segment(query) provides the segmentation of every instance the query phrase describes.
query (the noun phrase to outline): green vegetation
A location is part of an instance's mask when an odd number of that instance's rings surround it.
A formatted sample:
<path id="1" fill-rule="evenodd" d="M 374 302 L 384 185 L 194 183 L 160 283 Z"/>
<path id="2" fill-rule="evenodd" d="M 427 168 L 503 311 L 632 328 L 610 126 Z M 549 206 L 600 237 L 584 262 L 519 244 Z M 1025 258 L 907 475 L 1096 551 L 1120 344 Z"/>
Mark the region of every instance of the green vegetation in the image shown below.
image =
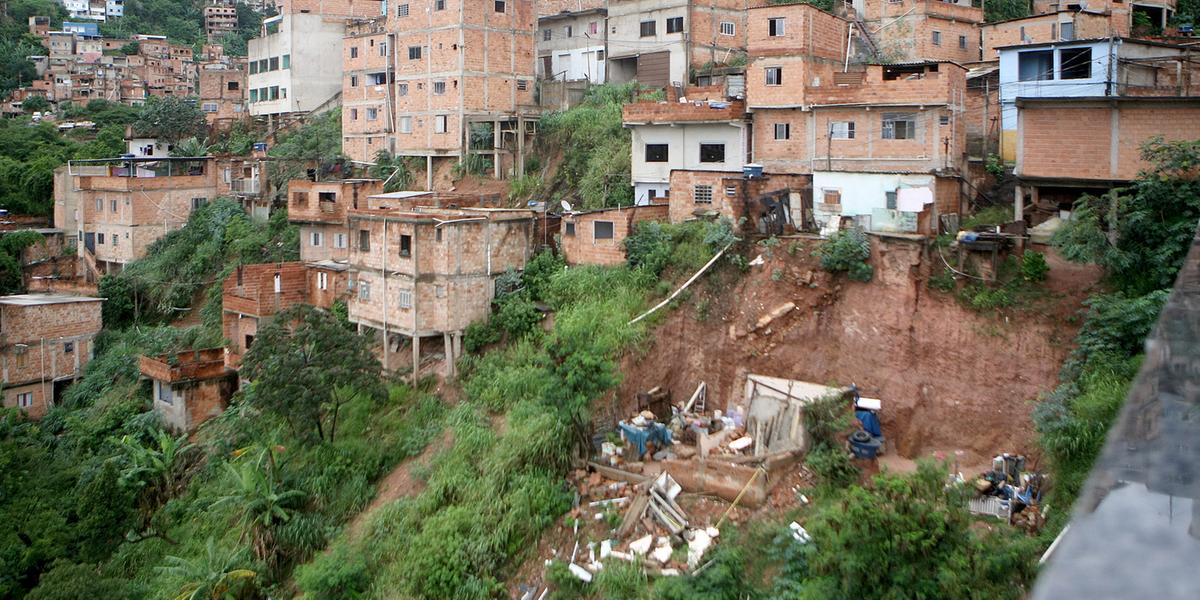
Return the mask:
<path id="1" fill-rule="evenodd" d="M 27 84 L 37 76 L 33 63 L 28 60 L 27 56 L 44 55 L 46 51 L 37 38 L 29 33 L 28 19 L 32 16 L 50 16 L 52 29 L 58 29 L 67 13 L 61 3 L 55 0 L 9 0 L 5 5 L 5 10 L 0 13 L 0 98 L 7 97 L 12 90 Z"/>
<path id="2" fill-rule="evenodd" d="M 655 221 L 647 221 L 636 224 L 633 232 L 624 242 L 629 266 L 658 277 L 668 270 L 686 276 L 698 270 L 711 259 L 714 254 L 737 240 L 732 231 L 732 222 L 727 219 L 711 222 L 694 221 L 677 224 L 662 223 Z"/>
<path id="3" fill-rule="evenodd" d="M 1123 402 L 1140 360 L 1143 340 L 1151 330 L 1191 244 L 1200 212 L 1200 181 L 1194 168 L 1200 163 L 1200 142 L 1165 142 L 1156 139 L 1143 146 L 1143 156 L 1154 168 L 1139 175 L 1132 185 L 1101 198 L 1085 197 L 1077 201 L 1072 217 L 1056 234 L 1053 241 L 1067 259 L 1103 265 L 1109 291 L 1093 295 L 1087 302 L 1085 321 L 1076 338 L 1077 347 L 1061 370 L 1061 385 L 1038 404 L 1034 415 L 1041 442 L 1052 461 L 1056 483 L 1053 502 L 1064 505 L 1074 500 L 1103 444 L 1104 438 Z"/>
<path id="4" fill-rule="evenodd" d="M 341 108 L 308 117 L 302 126 L 280 134 L 276 145 L 269 150 L 269 155 L 276 160 L 268 165 L 268 176 L 274 189 L 286 191 L 287 181 L 304 177 L 307 168 L 315 168 L 319 177 L 350 172 L 348 160 L 342 152 Z"/>
<path id="5" fill-rule="evenodd" d="M 202 137 L 207 130 L 205 117 L 194 97 L 167 97 L 151 96 L 138 111 L 138 118 L 133 124 L 134 130 L 138 135 L 165 140 L 171 144 L 190 137 Z"/>
<path id="6" fill-rule="evenodd" d="M 24 230 L 5 234 L 0 237 L 0 295 L 6 295 L 20 293 L 24 287 L 20 260 L 22 252 L 27 248 L 36 244 L 44 242 L 44 235 L 31 230 Z"/>
<path id="7" fill-rule="evenodd" d="M 630 132 L 622 126 L 622 104 L 633 101 L 640 91 L 636 83 L 622 85 L 603 85 L 590 88 L 583 102 L 570 110 L 552 113 L 543 116 L 539 125 L 539 130 L 544 153 L 561 154 L 562 160 L 554 180 L 549 182 L 548 189 L 553 195 L 553 200 L 566 199 L 572 202 L 578 210 L 614 206 L 631 205 L 633 201 L 630 174 Z"/>
<path id="8" fill-rule="evenodd" d="M 872 266 L 867 262 L 871 252 L 869 239 L 861 229 L 855 228 L 835 233 L 814 252 L 820 259 L 821 268 L 830 272 L 846 272 L 849 278 L 853 280 L 866 282 L 872 279 L 874 272 Z"/>
<path id="9" fill-rule="evenodd" d="M 971 230 L 978 226 L 993 225 L 1003 225 L 1012 222 L 1014 218 L 1013 208 L 1011 204 L 1002 204 L 988 207 L 978 211 L 963 221 L 961 228 L 965 230 Z"/>
<path id="10" fill-rule="evenodd" d="M 991 22 L 1002 21 L 1024 17 L 1030 15 L 1030 3 L 1025 0 L 988 0 L 984 5 L 984 14 L 986 22 Z"/>
<path id="11" fill-rule="evenodd" d="M 375 163 L 367 170 L 370 176 L 385 181 L 384 192 L 391 192 L 410 189 L 414 182 L 413 167 L 413 157 L 394 156 L 385 149 L 380 149 L 374 157 Z"/>

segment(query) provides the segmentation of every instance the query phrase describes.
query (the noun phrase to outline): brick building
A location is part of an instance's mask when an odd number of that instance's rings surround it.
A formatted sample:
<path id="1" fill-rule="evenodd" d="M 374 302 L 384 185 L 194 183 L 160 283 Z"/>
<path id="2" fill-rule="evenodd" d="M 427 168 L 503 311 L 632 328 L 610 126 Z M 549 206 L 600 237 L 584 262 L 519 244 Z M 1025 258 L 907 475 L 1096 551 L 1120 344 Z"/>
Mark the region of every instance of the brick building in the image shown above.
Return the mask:
<path id="1" fill-rule="evenodd" d="M 1110 23 L 1109 34 L 1120 37 L 1134 35 L 1146 35 L 1166 27 L 1175 14 L 1177 5 L 1177 0 L 1097 0 L 1085 3 L 1067 2 L 1060 0 L 1031 0 L 1032 14 L 1037 15 L 1055 13 L 1063 11 L 1084 11 L 1106 17 Z M 1135 24 L 1139 14 L 1144 14 L 1148 27 L 1139 31 Z M 1076 39 L 1084 39 L 1083 35 L 1076 35 Z"/>
<path id="2" fill-rule="evenodd" d="M 626 260 L 624 242 L 638 223 L 649 221 L 667 221 L 670 206 L 664 203 L 630 207 L 610 208 L 591 211 L 572 212 L 562 215 L 560 249 L 568 265 L 595 264 L 609 266 L 623 264 Z"/>
<path id="3" fill-rule="evenodd" d="M 984 22 L 983 7 L 972 7 L 972 0 L 853 0 L 852 18 L 856 17 L 856 34 L 861 38 L 863 28 L 868 32 L 867 45 L 873 47 L 875 55 L 874 60 L 885 62 L 936 60 L 970 62 L 979 60 L 979 24 Z"/>
<path id="4" fill-rule="evenodd" d="M 380 341 L 380 355 L 385 369 L 394 370 L 400 363 L 393 356 L 407 340 L 411 348 L 413 374 L 419 371 L 422 338 L 442 337 L 447 374 L 453 374 L 454 363 L 461 354 L 462 331 L 471 323 L 488 317 L 496 278 L 510 269 L 522 270 L 531 256 L 536 228 L 536 214 L 532 210 L 475 208 L 417 208 L 364 208 L 348 210 L 348 222 L 352 235 L 349 263 L 351 274 L 351 296 L 348 304 L 349 318 L 363 330 L 374 330 Z"/>
<path id="5" fill-rule="evenodd" d="M 246 64 L 243 60 L 229 59 L 228 62 L 216 62 L 206 63 L 200 66 L 198 80 L 199 101 L 201 109 L 210 127 L 215 130 L 227 129 L 235 122 L 246 117 L 245 107 L 246 93 Z"/>
<path id="6" fill-rule="evenodd" d="M 747 42 L 746 18 L 749 2 L 742 0 L 613 0 L 608 3 L 608 80 L 619 83 L 635 80 L 648 87 L 682 86 L 692 82 L 692 70 L 709 77 L 728 72 L 741 72 L 741 66 L 728 70 L 723 68 L 745 53 Z"/>
<path id="7" fill-rule="evenodd" d="M 288 220 L 300 227 L 300 258 L 306 263 L 334 262 L 343 264 L 348 260 L 350 252 L 350 232 L 347 223 L 348 211 L 368 207 L 367 197 L 383 192 L 383 181 L 371 179 L 354 179 L 316 182 L 307 180 L 293 180 L 288 185 Z"/>
<path id="8" fill-rule="evenodd" d="M 249 350 L 258 331 L 274 315 L 294 305 L 309 303 L 308 273 L 304 262 L 292 262 L 245 265 L 240 265 L 222 283 L 222 324 L 224 337 L 229 341 L 224 356 L 224 365 L 236 369 L 245 353 Z"/>
<path id="9" fill-rule="evenodd" d="M 38 419 L 60 398 L 64 388 L 78 378 L 94 353 L 93 339 L 101 331 L 101 306 L 103 299 L 78 296 L 30 294 L 0 297 L 0 370 L 3 376 L 3 406 L 19 408 Z"/>
<path id="10" fill-rule="evenodd" d="M 139 368 L 143 377 L 152 381 L 153 409 L 168 428 L 180 432 L 191 432 L 204 422 L 223 413 L 237 387 L 236 373 L 226 368 L 224 362 L 224 351 L 220 348 L 185 351 L 167 355 L 139 357 Z"/>
<path id="11" fill-rule="evenodd" d="M 1036 44 L 1073 41 L 1079 39 L 1097 39 L 1109 37 L 1127 35 L 1128 30 L 1115 26 L 1110 14 L 1082 10 L 1060 10 L 1014 19 L 982 24 L 980 28 L 982 43 L 982 60 L 993 61 L 999 58 L 999 48 L 1027 44 Z"/>
<path id="12" fill-rule="evenodd" d="M 55 224 L 76 238 L 79 255 L 89 278 L 120 269 L 127 263 L 145 256 L 148 246 L 167 233 L 184 226 L 192 211 L 218 196 L 216 170 L 211 158 L 156 158 L 71 161 L 66 168 L 55 173 Z"/>
<path id="13" fill-rule="evenodd" d="M 535 17 L 533 3 L 492 0 L 416 0 L 403 3 L 390 3 L 384 24 L 367 24 L 354 28 L 344 47 L 343 96 L 351 102 L 343 113 L 344 149 L 355 160 L 368 163 L 381 148 L 402 156 L 419 157 L 425 159 L 426 189 L 433 190 L 435 172 L 461 160 L 477 160 L 497 177 L 523 174 L 525 150 L 532 137 L 532 124 L 539 114 L 535 102 Z"/>
<path id="14" fill-rule="evenodd" d="M 211 42 L 228 33 L 236 31 L 238 23 L 236 4 L 225 0 L 213 0 L 211 4 L 204 7 L 204 21 L 206 35 Z"/>

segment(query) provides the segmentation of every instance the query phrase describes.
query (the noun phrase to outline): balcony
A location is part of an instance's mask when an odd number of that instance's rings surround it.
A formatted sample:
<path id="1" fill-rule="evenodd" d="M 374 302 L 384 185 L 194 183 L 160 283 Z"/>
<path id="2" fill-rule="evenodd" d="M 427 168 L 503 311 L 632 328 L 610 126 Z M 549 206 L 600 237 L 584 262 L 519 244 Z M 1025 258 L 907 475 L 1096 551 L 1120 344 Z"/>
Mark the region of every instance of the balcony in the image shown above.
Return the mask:
<path id="1" fill-rule="evenodd" d="M 261 194 L 261 181 L 255 177 L 251 179 L 234 179 L 230 181 L 231 192 L 243 195 L 257 195 Z"/>

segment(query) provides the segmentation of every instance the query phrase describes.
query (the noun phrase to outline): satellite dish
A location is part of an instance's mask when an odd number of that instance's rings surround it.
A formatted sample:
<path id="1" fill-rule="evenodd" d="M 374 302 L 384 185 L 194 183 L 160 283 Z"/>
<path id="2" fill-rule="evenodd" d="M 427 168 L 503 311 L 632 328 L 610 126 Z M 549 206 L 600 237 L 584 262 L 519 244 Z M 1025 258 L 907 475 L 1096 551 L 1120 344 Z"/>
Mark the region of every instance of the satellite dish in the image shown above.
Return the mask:
<path id="1" fill-rule="evenodd" d="M 571 204 L 567 201 L 566 200 L 562 200 L 561 202 L 561 206 L 564 211 L 568 213 L 572 212 L 572 208 Z"/>

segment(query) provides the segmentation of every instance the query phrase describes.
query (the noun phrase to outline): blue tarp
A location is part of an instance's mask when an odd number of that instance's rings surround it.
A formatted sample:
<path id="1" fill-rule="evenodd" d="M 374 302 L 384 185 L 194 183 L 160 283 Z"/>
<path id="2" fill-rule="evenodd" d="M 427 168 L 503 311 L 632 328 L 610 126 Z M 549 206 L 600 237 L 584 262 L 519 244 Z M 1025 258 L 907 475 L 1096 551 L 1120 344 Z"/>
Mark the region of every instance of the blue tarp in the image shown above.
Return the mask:
<path id="1" fill-rule="evenodd" d="M 882 431 L 879 419 L 875 412 L 866 410 L 856 410 L 855 415 L 862 425 L 863 429 L 872 436 L 876 438 L 882 437 Z"/>
<path id="2" fill-rule="evenodd" d="M 661 423 L 653 423 L 643 428 L 621 421 L 617 424 L 625 439 L 636 447 L 639 457 L 646 453 L 647 442 L 653 442 L 657 449 L 669 448 L 673 442 L 670 430 Z"/>

